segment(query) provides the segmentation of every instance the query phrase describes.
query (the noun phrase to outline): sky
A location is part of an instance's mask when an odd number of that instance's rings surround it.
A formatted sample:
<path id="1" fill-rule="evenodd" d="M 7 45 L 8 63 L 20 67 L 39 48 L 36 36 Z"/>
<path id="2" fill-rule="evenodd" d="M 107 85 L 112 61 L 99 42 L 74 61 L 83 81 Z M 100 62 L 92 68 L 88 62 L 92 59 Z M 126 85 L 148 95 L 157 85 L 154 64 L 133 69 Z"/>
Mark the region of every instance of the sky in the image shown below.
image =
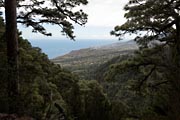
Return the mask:
<path id="1" fill-rule="evenodd" d="M 84 26 L 74 25 L 75 29 L 74 30 L 76 38 L 77 39 L 118 39 L 113 36 L 110 35 L 110 31 L 117 25 L 121 25 L 122 24 L 126 21 L 124 17 L 125 10 L 124 12 L 123 8 L 124 6 L 127 2 L 127 0 L 89 0 L 89 4 L 83 7 L 82 8 L 84 12 L 88 14 L 88 21 L 86 25 Z M 23 37 L 30 40 L 37 39 L 66 39 L 66 37 L 61 35 L 61 28 L 60 28 L 56 26 L 48 25 L 46 26 L 47 30 L 47 31 L 52 33 L 52 36 L 50 37 L 45 36 L 40 34 L 34 33 L 31 32 L 31 28 L 27 28 L 21 25 L 18 25 L 18 27 L 22 32 Z"/>

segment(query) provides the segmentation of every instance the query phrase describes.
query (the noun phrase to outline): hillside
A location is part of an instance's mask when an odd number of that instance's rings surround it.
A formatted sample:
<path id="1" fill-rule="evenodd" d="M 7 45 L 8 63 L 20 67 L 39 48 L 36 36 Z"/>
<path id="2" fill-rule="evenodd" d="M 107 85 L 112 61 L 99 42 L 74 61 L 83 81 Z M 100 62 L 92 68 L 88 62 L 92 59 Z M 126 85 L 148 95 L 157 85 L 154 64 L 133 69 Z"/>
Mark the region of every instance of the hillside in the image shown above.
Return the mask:
<path id="1" fill-rule="evenodd" d="M 51 60 L 55 63 L 58 64 L 59 64 L 65 68 L 66 68 L 70 70 L 75 73 L 79 74 L 80 72 L 81 77 L 85 79 L 92 79 L 95 69 L 99 66 L 105 63 L 115 57 L 133 53 L 133 51 L 137 49 L 137 45 L 133 42 L 135 41 L 127 41 L 129 42 L 124 42 L 114 43 L 109 45 L 101 46 L 97 46 L 83 49 L 71 51 L 71 52 L 65 55 L 57 57 Z"/>

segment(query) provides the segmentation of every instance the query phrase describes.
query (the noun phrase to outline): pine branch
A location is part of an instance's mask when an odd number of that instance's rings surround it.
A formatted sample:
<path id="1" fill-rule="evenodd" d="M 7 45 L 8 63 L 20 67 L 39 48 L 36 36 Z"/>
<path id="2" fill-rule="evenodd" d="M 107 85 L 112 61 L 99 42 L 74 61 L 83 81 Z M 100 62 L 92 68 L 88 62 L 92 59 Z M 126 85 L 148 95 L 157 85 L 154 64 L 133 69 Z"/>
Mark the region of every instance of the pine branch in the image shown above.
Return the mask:
<path id="1" fill-rule="evenodd" d="M 156 88 L 161 85 L 164 84 L 166 84 L 170 82 L 167 80 L 165 81 L 163 81 L 150 86 L 151 87 Z"/>
<path id="2" fill-rule="evenodd" d="M 76 23 L 82 26 L 83 25 L 85 24 L 80 22 L 79 21 L 71 16 L 65 12 L 67 10 L 63 10 L 61 7 L 58 6 L 58 2 L 55 0 L 52 1 L 54 2 L 57 9 L 63 14 Z"/>
<path id="3" fill-rule="evenodd" d="M 141 80 L 137 88 L 138 88 L 139 91 L 141 91 L 141 88 L 145 81 L 147 81 L 154 71 L 155 71 L 156 67 L 155 64 L 153 67 L 147 75 L 145 75 L 144 79 Z"/>

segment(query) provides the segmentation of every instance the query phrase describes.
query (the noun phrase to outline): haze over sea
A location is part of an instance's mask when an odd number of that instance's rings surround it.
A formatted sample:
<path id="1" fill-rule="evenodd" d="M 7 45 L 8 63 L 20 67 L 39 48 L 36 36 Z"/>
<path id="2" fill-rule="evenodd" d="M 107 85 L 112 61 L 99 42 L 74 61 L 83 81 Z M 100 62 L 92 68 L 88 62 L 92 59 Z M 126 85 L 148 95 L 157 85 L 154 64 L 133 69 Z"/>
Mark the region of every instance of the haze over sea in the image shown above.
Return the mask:
<path id="1" fill-rule="evenodd" d="M 98 46 L 106 45 L 118 42 L 121 42 L 116 39 L 117 40 L 103 40 L 87 39 L 89 40 L 85 39 L 87 40 L 78 40 L 74 41 L 70 40 L 30 40 L 31 43 L 33 47 L 38 47 L 42 49 L 42 52 L 46 53 L 50 59 L 66 54 L 73 50 L 78 50 L 83 48 L 87 48 L 91 47 Z"/>

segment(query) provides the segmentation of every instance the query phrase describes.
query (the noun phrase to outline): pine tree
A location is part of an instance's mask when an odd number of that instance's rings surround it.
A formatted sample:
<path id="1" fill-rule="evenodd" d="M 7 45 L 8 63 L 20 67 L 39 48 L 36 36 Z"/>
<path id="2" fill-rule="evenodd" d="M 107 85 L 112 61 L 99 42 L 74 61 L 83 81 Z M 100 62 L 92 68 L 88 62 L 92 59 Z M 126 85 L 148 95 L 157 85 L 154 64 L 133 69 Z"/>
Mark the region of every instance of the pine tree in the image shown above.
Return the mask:
<path id="1" fill-rule="evenodd" d="M 7 47 L 7 51 L 8 67 L 8 92 L 9 100 L 8 98 L 9 108 L 9 113 L 13 113 L 17 111 L 18 105 L 17 106 L 18 96 L 18 86 L 19 82 L 18 63 L 18 46 L 17 31 L 16 14 L 16 0 L 5 0 L 5 8 L 6 26 L 6 32 L 5 36 L 6 36 Z"/>
<path id="2" fill-rule="evenodd" d="M 83 9 L 77 9 L 78 6 L 86 5 L 88 3 L 87 0 L 30 0 L 32 1 L 24 0 L 17 0 L 18 4 L 17 9 L 18 9 L 17 20 L 18 23 L 21 23 L 28 27 L 30 26 L 33 28 L 33 32 L 39 32 L 45 35 L 50 36 L 51 36 L 51 33 L 47 32 L 44 26 L 44 23 L 48 24 L 57 25 L 61 28 L 62 28 L 62 33 L 68 36 L 69 38 L 74 39 L 75 37 L 73 34 L 73 30 L 74 28 L 72 24 L 72 22 L 74 22 L 80 25 L 84 25 L 87 21 L 87 14 L 86 14 L 81 10 Z"/>
<path id="3" fill-rule="evenodd" d="M 61 27 L 62 28 L 62 32 L 70 38 L 73 39 L 76 37 L 73 34 L 73 27 L 72 22 L 74 22 L 78 24 L 83 25 L 87 22 L 87 15 L 81 10 L 76 11 L 74 8 L 81 5 L 85 5 L 88 3 L 87 0 L 45 0 L 47 1 L 39 0 L 30 0 L 32 1 L 26 0 L 1 0 L 0 3 L 0 7 L 5 7 L 6 32 L 5 36 L 7 44 L 7 48 L 8 70 L 8 83 L 9 105 L 9 112 L 12 113 L 17 113 L 18 101 L 19 74 L 18 65 L 18 52 L 17 27 L 17 23 L 21 23 L 27 26 L 27 27 L 31 26 L 33 28 L 33 32 L 39 32 L 45 35 L 51 36 L 51 33 L 47 33 L 43 25 L 46 23 L 47 24 L 57 25 Z"/>
<path id="4" fill-rule="evenodd" d="M 149 49 L 148 52 L 153 53 L 160 52 L 161 49 L 163 52 L 157 55 L 149 54 L 147 51 L 145 55 L 144 54 L 140 60 L 144 60 L 141 63 L 137 62 L 134 66 L 147 66 L 151 65 L 153 66 L 146 78 L 147 78 L 156 70 L 160 68 L 164 73 L 164 77 L 170 84 L 172 89 L 169 94 L 169 101 L 170 105 L 169 114 L 169 119 L 177 120 L 180 119 L 180 116 L 178 112 L 180 107 L 179 101 L 180 97 L 180 73 L 180 34 L 180 0 L 155 0 L 157 1 L 151 0 L 129 0 L 129 2 L 124 8 L 127 12 L 124 17 L 128 20 L 123 25 L 115 27 L 111 34 L 121 38 L 126 34 L 136 34 L 135 40 L 140 46 L 142 51 Z M 156 44 L 157 48 L 152 44 Z M 144 83 L 142 79 L 140 83 Z M 146 80 L 148 79 L 144 79 L 144 81 Z"/>

